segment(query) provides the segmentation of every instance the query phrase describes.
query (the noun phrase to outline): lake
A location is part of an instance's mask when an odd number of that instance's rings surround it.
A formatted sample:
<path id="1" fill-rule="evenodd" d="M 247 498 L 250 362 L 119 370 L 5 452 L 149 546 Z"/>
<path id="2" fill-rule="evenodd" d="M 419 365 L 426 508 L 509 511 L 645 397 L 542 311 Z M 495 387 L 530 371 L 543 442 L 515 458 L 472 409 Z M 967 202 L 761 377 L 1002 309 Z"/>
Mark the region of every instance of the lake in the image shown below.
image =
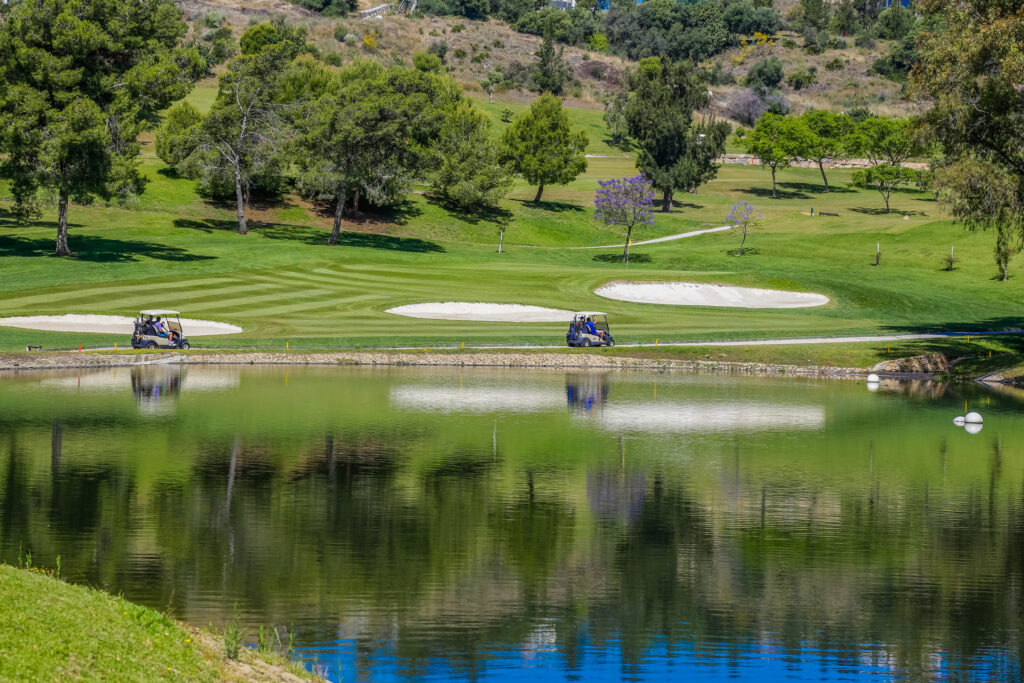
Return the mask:
<path id="1" fill-rule="evenodd" d="M 58 554 L 67 579 L 112 590 L 191 624 L 222 629 L 236 608 L 250 635 L 261 625 L 295 632 L 295 655 L 333 680 L 728 680 L 1020 680 L 1024 648 L 1024 393 L 917 382 L 885 383 L 875 392 L 858 382 L 655 373 L 415 368 L 196 367 L 150 366 L 112 370 L 6 374 L 0 380 L 0 559 L 12 564 L 29 548 L 36 566 L 55 567 Z M 973 434 L 952 422 L 966 407 L 984 414 L 984 428 Z"/>

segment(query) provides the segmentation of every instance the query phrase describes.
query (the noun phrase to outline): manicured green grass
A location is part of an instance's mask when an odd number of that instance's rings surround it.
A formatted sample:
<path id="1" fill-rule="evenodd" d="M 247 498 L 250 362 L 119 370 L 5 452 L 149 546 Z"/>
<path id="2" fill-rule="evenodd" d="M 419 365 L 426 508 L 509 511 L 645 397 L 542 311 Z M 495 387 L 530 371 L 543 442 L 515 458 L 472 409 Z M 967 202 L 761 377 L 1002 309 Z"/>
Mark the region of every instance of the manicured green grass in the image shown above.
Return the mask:
<path id="1" fill-rule="evenodd" d="M 207 634 L 196 634 L 156 611 L 94 589 L 70 585 L 37 569 L 23 570 L 0 564 L 0 620 L 4 625 L 4 637 L 0 645 L 0 679 L 27 681 L 56 680 L 210 681 L 243 680 L 242 675 L 219 653 L 211 651 L 211 637 Z M 264 664 L 253 671 L 257 675 L 270 668 Z M 245 680 L 272 680 L 266 674 Z M 256 655 L 247 651 L 242 658 L 253 661 Z M 303 673 L 291 666 L 295 674 Z"/>
<path id="2" fill-rule="evenodd" d="M 882 214 L 878 193 L 849 189 L 850 172 L 830 172 L 834 192 L 824 194 L 816 169 L 786 169 L 779 173 L 780 199 L 772 199 L 767 169 L 728 165 L 696 195 L 678 195 L 670 214 L 656 213 L 657 226 L 634 232 L 635 241 L 721 224 L 735 201 L 750 200 L 764 215 L 762 229 L 747 241 L 748 254 L 735 257 L 736 236 L 722 233 L 635 248 L 629 268 L 618 262 L 619 249 L 565 249 L 622 242 L 623 234 L 592 221 L 592 198 L 599 179 L 636 173 L 630 157 L 590 158 L 588 171 L 567 186 L 548 188 L 540 205 L 531 201 L 535 189 L 518 182 L 500 209 L 482 217 L 456 213 L 420 190 L 395 209 L 346 222 L 341 246 L 324 245 L 331 218 L 293 195 L 259 204 L 250 212 L 252 235 L 236 235 L 232 206 L 200 198 L 191 181 L 175 177 L 145 144 L 141 165 L 150 182 L 136 210 L 97 205 L 70 209 L 72 259 L 52 259 L 53 211 L 28 228 L 17 225 L 0 200 L 0 315 L 79 313 L 128 313 L 146 307 L 175 307 L 189 316 L 241 324 L 245 334 L 195 340 L 203 346 L 366 345 L 453 343 L 558 343 L 564 333 L 563 324 L 510 324 L 403 319 L 384 311 L 400 304 L 444 300 L 500 302 L 607 311 L 619 341 L 743 339 L 920 331 L 1016 328 L 1022 324 L 1023 279 L 995 282 L 991 234 L 968 232 L 946 220 L 928 194 L 908 190 L 893 197 L 894 213 Z M 621 279 L 646 281 L 687 280 L 820 292 L 830 297 L 830 304 L 812 309 L 756 310 L 635 304 L 599 298 L 592 291 L 604 283 Z M 29 343 L 65 348 L 110 343 L 110 336 L 57 334 L 0 329 L 0 349 L 18 349 Z M 581 125 L 600 128 L 600 111 L 570 110 Z M 952 244 L 960 261 L 955 272 L 942 271 L 940 261 Z M 505 225 L 505 254 L 495 253 L 501 225 Z M 883 249 L 881 266 L 873 267 L 876 243 Z M 481 104 L 496 117 L 504 103 Z M 809 216 L 810 209 L 840 214 L 836 217 Z"/>

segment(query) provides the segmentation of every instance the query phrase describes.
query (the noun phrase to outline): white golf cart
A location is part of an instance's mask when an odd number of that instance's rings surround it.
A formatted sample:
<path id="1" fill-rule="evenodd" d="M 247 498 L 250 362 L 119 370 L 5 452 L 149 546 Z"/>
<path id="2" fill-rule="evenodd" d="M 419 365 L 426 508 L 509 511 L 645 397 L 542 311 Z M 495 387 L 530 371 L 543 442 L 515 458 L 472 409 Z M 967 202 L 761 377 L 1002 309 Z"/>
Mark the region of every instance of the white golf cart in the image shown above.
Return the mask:
<path id="1" fill-rule="evenodd" d="M 606 314 L 598 312 L 577 312 L 573 314 L 566 337 L 568 347 L 614 346 L 615 342 L 610 331 Z"/>
<path id="2" fill-rule="evenodd" d="M 131 343 L 132 347 L 138 349 L 179 349 L 186 350 L 190 348 L 189 340 L 184 336 L 178 311 L 170 310 L 142 310 L 134 321 L 134 331 Z"/>

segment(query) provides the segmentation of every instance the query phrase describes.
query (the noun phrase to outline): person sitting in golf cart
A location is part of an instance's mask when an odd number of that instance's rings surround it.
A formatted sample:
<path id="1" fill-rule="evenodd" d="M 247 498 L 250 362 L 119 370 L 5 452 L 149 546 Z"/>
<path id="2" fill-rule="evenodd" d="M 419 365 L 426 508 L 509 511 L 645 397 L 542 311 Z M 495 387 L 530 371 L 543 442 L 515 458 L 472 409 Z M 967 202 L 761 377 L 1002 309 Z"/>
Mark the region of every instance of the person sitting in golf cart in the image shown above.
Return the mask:
<path id="1" fill-rule="evenodd" d="M 605 337 L 605 330 L 598 330 L 595 325 L 592 318 L 588 316 L 585 323 L 587 332 L 590 334 L 598 336 L 602 341 Z"/>

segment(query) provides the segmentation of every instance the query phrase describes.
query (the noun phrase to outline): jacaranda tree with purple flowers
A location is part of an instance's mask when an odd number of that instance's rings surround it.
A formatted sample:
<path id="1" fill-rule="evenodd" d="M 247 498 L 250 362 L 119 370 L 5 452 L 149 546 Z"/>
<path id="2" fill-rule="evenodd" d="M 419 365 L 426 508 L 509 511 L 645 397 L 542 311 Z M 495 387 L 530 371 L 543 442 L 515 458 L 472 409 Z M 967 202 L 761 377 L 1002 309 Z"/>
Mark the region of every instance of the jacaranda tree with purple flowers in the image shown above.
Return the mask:
<path id="1" fill-rule="evenodd" d="M 731 224 L 733 234 L 741 236 L 741 242 L 736 253 L 737 256 L 742 256 L 744 243 L 750 233 L 755 231 L 758 227 L 758 222 L 763 216 L 749 201 L 742 201 L 734 204 L 728 216 L 724 219 Z"/>
<path id="2" fill-rule="evenodd" d="M 652 207 L 654 193 L 651 181 L 642 174 L 629 178 L 618 178 L 599 182 L 601 187 L 597 190 L 595 198 L 595 218 L 608 225 L 626 229 L 626 241 L 623 256 L 623 262 L 628 263 L 632 228 L 638 225 L 654 226 L 655 222 Z"/>

